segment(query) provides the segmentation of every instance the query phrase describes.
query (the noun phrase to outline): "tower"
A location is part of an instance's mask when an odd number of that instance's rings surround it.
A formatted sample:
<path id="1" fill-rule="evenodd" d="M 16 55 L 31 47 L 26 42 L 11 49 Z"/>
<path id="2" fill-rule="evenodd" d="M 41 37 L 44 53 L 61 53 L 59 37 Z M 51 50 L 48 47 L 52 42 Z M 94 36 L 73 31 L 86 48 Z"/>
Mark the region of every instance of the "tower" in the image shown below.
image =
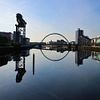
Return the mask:
<path id="1" fill-rule="evenodd" d="M 15 37 L 16 35 L 15 40 L 16 45 L 17 44 L 24 45 L 25 44 L 26 32 L 26 24 L 27 24 L 23 18 L 23 16 L 19 13 L 16 14 L 16 19 L 18 24 L 15 24 L 16 28 Z"/>
<path id="2" fill-rule="evenodd" d="M 76 32 L 76 44 L 79 45 L 80 45 L 82 40 L 81 41 L 84 31 L 82 29 L 81 31 L 79 27 L 78 30 Z"/>

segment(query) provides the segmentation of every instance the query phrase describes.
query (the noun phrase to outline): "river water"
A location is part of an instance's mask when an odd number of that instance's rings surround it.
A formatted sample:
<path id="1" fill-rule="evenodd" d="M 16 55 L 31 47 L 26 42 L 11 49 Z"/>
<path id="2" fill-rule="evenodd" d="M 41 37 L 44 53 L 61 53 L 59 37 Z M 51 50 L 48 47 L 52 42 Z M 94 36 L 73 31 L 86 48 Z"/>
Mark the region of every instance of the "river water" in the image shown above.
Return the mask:
<path id="1" fill-rule="evenodd" d="M 67 51 L 60 53 L 61 52 L 51 51 L 45 51 L 45 49 L 42 53 L 40 50 L 32 49 L 34 50 L 26 51 L 22 51 L 17 53 L 13 53 L 5 54 L 0 55 L 0 100 L 100 100 L 100 52 L 74 51 L 69 52 Z"/>

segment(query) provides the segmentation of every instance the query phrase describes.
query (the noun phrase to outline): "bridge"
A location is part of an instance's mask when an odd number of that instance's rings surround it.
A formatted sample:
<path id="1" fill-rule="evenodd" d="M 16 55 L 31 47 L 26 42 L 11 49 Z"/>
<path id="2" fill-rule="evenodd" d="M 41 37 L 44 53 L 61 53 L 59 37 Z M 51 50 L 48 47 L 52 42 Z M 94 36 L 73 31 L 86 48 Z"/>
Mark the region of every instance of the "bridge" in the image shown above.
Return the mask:
<path id="1" fill-rule="evenodd" d="M 31 42 L 29 47 L 31 48 L 45 50 L 51 50 L 61 52 L 63 52 L 67 50 L 69 51 L 70 50 L 70 46 L 67 44 L 47 44 L 44 42 Z"/>

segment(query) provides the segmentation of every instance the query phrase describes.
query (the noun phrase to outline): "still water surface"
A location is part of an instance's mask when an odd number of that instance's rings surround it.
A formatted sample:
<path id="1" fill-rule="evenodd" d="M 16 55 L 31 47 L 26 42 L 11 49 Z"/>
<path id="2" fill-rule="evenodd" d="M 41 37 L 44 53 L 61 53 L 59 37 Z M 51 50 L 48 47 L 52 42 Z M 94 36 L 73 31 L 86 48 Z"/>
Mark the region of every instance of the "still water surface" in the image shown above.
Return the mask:
<path id="1" fill-rule="evenodd" d="M 100 53 L 98 52 L 88 52 L 90 53 L 84 52 L 69 52 L 67 56 L 63 59 L 58 61 L 51 61 L 44 57 L 41 52 L 40 50 L 35 50 L 33 49 L 28 52 L 13 54 L 0 55 L 0 59 L 0 100 L 100 100 Z M 48 53 L 45 51 L 44 51 L 44 52 Z"/>

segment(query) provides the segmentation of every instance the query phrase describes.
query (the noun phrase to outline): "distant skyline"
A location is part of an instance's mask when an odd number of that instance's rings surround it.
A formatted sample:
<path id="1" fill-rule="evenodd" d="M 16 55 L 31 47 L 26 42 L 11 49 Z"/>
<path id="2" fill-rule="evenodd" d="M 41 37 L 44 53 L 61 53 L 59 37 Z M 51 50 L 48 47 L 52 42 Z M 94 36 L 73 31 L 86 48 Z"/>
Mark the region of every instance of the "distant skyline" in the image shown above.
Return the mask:
<path id="1" fill-rule="evenodd" d="M 41 41 L 44 36 L 50 33 L 60 33 L 70 40 L 68 41 L 76 39 L 75 38 L 75 31 L 79 28 L 83 30 L 85 35 L 90 37 L 91 38 L 100 35 L 100 0 L 1 0 L 0 3 L 0 31 L 2 31 L 13 32 L 15 29 L 16 17 L 16 13 L 21 13 L 26 21 L 27 23 L 27 35 L 30 39 L 31 37 L 31 41 Z"/>

